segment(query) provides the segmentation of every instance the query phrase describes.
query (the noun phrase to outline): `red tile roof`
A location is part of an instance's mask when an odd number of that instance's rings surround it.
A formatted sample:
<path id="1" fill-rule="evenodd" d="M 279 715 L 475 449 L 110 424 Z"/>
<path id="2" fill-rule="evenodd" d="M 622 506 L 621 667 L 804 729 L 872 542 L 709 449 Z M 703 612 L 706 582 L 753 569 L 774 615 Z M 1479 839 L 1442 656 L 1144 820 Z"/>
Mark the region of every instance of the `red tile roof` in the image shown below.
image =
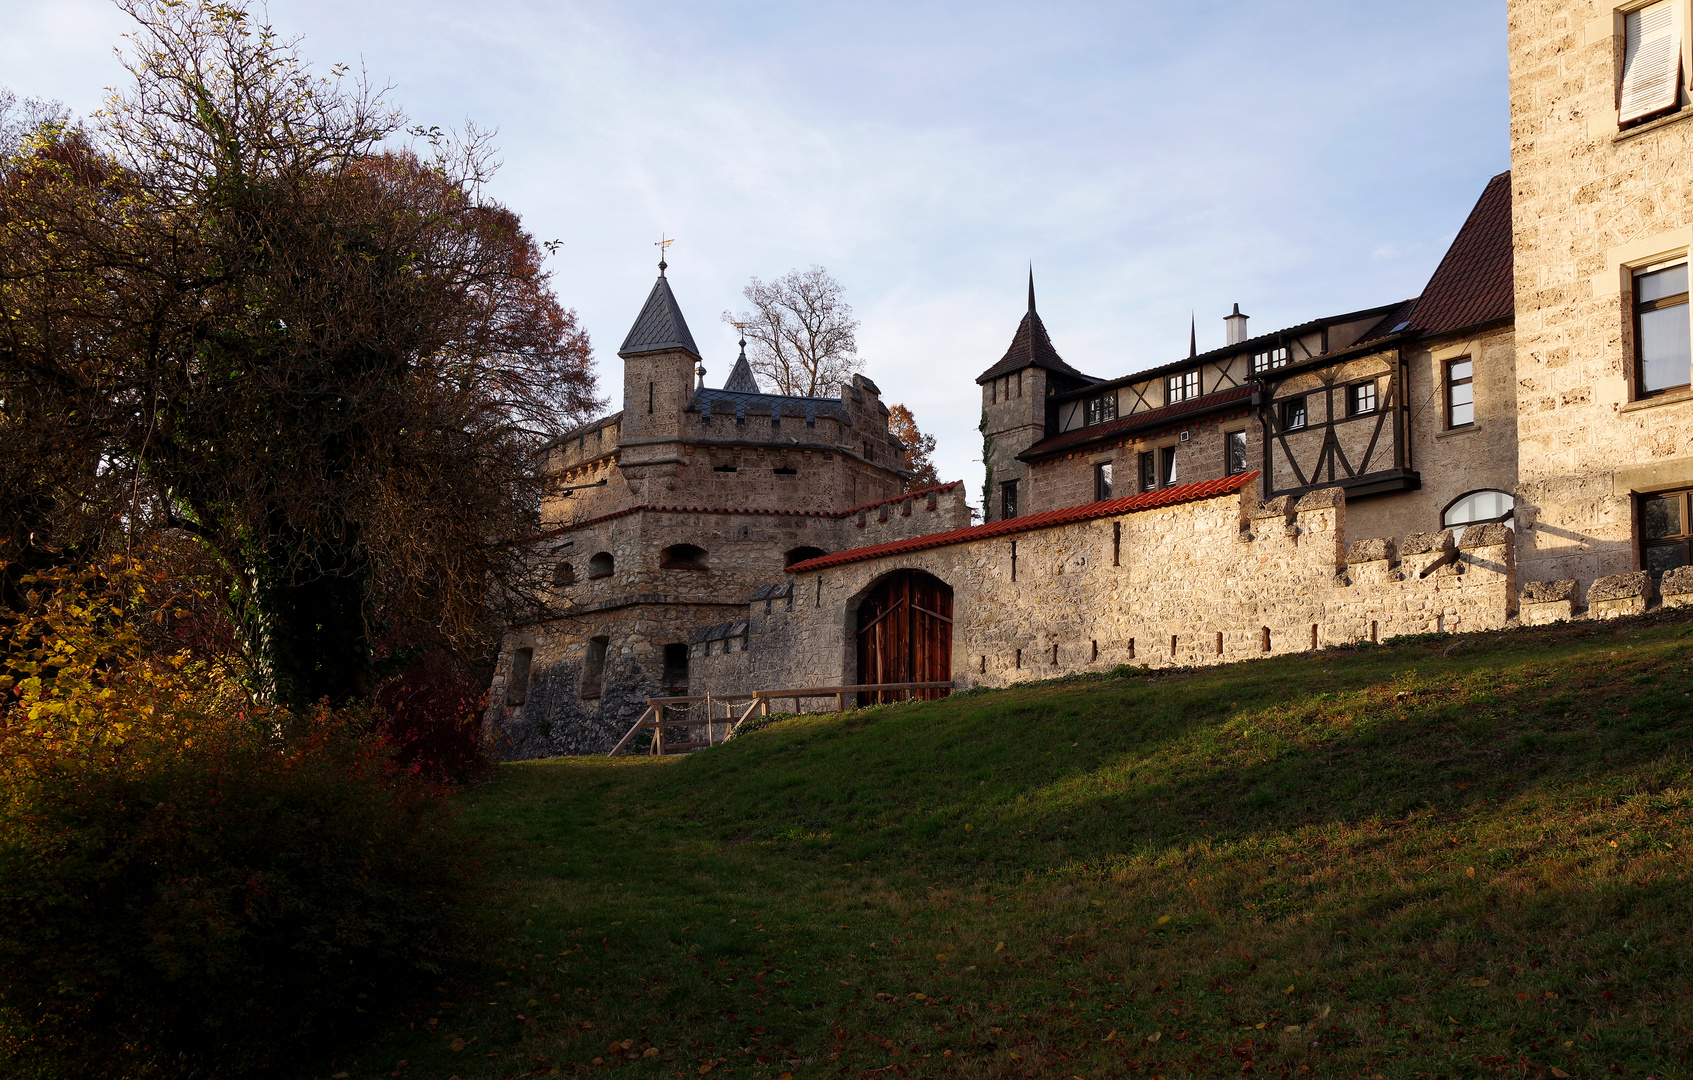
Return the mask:
<path id="1" fill-rule="evenodd" d="M 1259 473 L 1252 472 L 1154 491 L 1119 499 L 1107 500 L 844 551 L 797 563 L 787 568 L 790 574 L 810 572 L 841 565 L 1038 530 L 1061 525 L 1115 516 L 1235 493 L 1256 479 Z"/>
<path id="2" fill-rule="evenodd" d="M 1197 416 L 1248 398 L 1260 386 L 1247 384 L 1188 401 L 1122 417 L 1110 422 L 1076 429 L 1046 438 L 1036 443 L 1017 456 L 1022 461 L 1064 450 L 1079 444 L 1109 437 L 1118 437 L 1147 428 L 1168 425 L 1186 416 Z"/>
<path id="3" fill-rule="evenodd" d="M 1438 335 L 1511 318 L 1514 314 L 1514 272 L 1510 172 L 1503 173 L 1491 179 L 1424 291 L 1411 318 L 1411 328 L 1427 335 Z"/>
<path id="4" fill-rule="evenodd" d="M 734 514 L 813 517 L 842 519 L 879 506 L 924 497 L 960 486 L 963 481 L 955 481 L 931 487 L 909 492 L 842 511 L 805 510 L 765 508 L 683 506 L 640 504 L 576 523 L 557 527 L 540 533 L 538 539 L 559 535 L 565 532 L 631 515 L 640 512 Z"/>

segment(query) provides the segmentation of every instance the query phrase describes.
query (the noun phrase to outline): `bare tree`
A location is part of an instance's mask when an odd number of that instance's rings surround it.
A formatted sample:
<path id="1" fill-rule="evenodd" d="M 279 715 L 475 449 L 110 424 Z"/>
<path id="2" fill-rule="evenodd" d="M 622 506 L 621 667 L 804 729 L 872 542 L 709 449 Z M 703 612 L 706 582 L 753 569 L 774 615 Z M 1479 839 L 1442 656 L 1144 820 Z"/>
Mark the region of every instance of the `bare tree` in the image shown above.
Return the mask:
<path id="1" fill-rule="evenodd" d="M 767 283 L 754 276 L 742 292 L 753 308 L 738 315 L 724 312 L 723 321 L 740 327 L 750 344 L 749 362 L 754 371 L 784 395 L 813 397 L 838 395 L 840 385 L 864 364 L 857 354 L 855 334 L 858 327 L 851 306 L 843 299 L 841 287 L 822 266 L 814 265 L 807 270 L 793 270 Z"/>
<path id="2" fill-rule="evenodd" d="M 932 455 L 936 447 L 936 439 L 919 429 L 909 408 L 901 403 L 890 407 L 889 431 L 904 444 L 904 467 L 908 471 L 907 490 L 914 491 L 934 486 L 940 483 Z"/>

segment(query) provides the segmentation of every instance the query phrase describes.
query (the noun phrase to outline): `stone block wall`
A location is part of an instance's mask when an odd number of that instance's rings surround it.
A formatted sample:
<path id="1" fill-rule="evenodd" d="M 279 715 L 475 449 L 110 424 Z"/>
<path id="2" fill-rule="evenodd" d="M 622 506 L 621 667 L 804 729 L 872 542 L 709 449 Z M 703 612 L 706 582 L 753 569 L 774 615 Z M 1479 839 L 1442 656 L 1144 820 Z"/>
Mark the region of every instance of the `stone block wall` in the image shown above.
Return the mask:
<path id="1" fill-rule="evenodd" d="M 1634 384 L 1630 267 L 1685 254 L 1693 240 L 1693 109 L 1626 130 L 1618 130 L 1616 107 L 1622 56 L 1621 13 L 1628 5 L 1610 0 L 1510 0 L 1508 5 L 1520 486 L 1519 517 L 1524 518 L 1522 559 L 1527 577 L 1588 582 L 1635 569 L 1637 561 L 1632 497 L 1639 492 L 1693 485 L 1693 392 L 1641 399 Z"/>
<path id="2" fill-rule="evenodd" d="M 1286 496 L 1263 504 L 1243 493 L 825 568 L 793 576 L 792 606 L 759 602 L 747 609 L 747 648 L 695 656 L 700 685 L 718 692 L 856 682 L 856 611 L 859 602 L 891 571 L 913 569 L 932 574 L 953 588 L 953 676 L 959 687 L 1004 685 L 1073 672 L 1106 670 L 1122 662 L 1157 667 L 1213 664 L 1403 634 L 1504 628 L 1516 613 L 1515 534 L 1502 526 L 1470 529 L 1457 547 L 1449 530 L 1346 544 L 1346 500 L 1337 488 L 1294 499 Z"/>

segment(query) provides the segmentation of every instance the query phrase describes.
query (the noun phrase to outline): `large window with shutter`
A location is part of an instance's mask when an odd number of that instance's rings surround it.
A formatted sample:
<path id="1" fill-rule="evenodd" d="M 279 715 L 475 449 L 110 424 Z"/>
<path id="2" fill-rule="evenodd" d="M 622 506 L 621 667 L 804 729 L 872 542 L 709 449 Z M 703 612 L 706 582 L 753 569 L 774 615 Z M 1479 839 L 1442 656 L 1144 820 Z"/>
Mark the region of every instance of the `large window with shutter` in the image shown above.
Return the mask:
<path id="1" fill-rule="evenodd" d="M 1658 0 L 1624 15 L 1624 60 L 1619 96 L 1619 124 L 1626 126 L 1681 105 L 1682 59 L 1682 0 Z"/>

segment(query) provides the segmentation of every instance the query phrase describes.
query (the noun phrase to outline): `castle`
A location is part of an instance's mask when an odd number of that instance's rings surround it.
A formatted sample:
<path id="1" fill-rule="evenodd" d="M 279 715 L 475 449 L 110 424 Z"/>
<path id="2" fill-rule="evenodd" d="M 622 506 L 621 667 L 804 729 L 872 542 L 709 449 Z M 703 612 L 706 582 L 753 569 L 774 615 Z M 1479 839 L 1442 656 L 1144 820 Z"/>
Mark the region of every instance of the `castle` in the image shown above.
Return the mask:
<path id="1" fill-rule="evenodd" d="M 489 718 L 520 754 L 605 748 L 645 695 L 685 683 L 692 693 L 923 679 L 989 686 L 1115 665 L 1212 663 L 1400 633 L 1468 629 L 1635 612 L 1693 600 L 1693 352 L 1686 269 L 1693 239 L 1690 0 L 1508 0 L 1512 169 L 1490 181 L 1421 295 L 1257 335 L 1237 307 L 1222 348 L 1116 378 L 1084 375 L 1062 359 L 1036 309 L 1034 290 L 1007 353 L 979 376 L 987 477 L 984 523 L 971 526 L 960 483 L 906 496 L 876 386 L 859 378 L 835 401 L 764 396 L 740 362 L 721 391 L 691 381 L 699 357 L 662 276 L 625 344 L 624 412 L 572 433 L 550 450 L 549 471 L 561 484 L 540 553 L 566 564 L 556 617 L 508 633 Z"/>

